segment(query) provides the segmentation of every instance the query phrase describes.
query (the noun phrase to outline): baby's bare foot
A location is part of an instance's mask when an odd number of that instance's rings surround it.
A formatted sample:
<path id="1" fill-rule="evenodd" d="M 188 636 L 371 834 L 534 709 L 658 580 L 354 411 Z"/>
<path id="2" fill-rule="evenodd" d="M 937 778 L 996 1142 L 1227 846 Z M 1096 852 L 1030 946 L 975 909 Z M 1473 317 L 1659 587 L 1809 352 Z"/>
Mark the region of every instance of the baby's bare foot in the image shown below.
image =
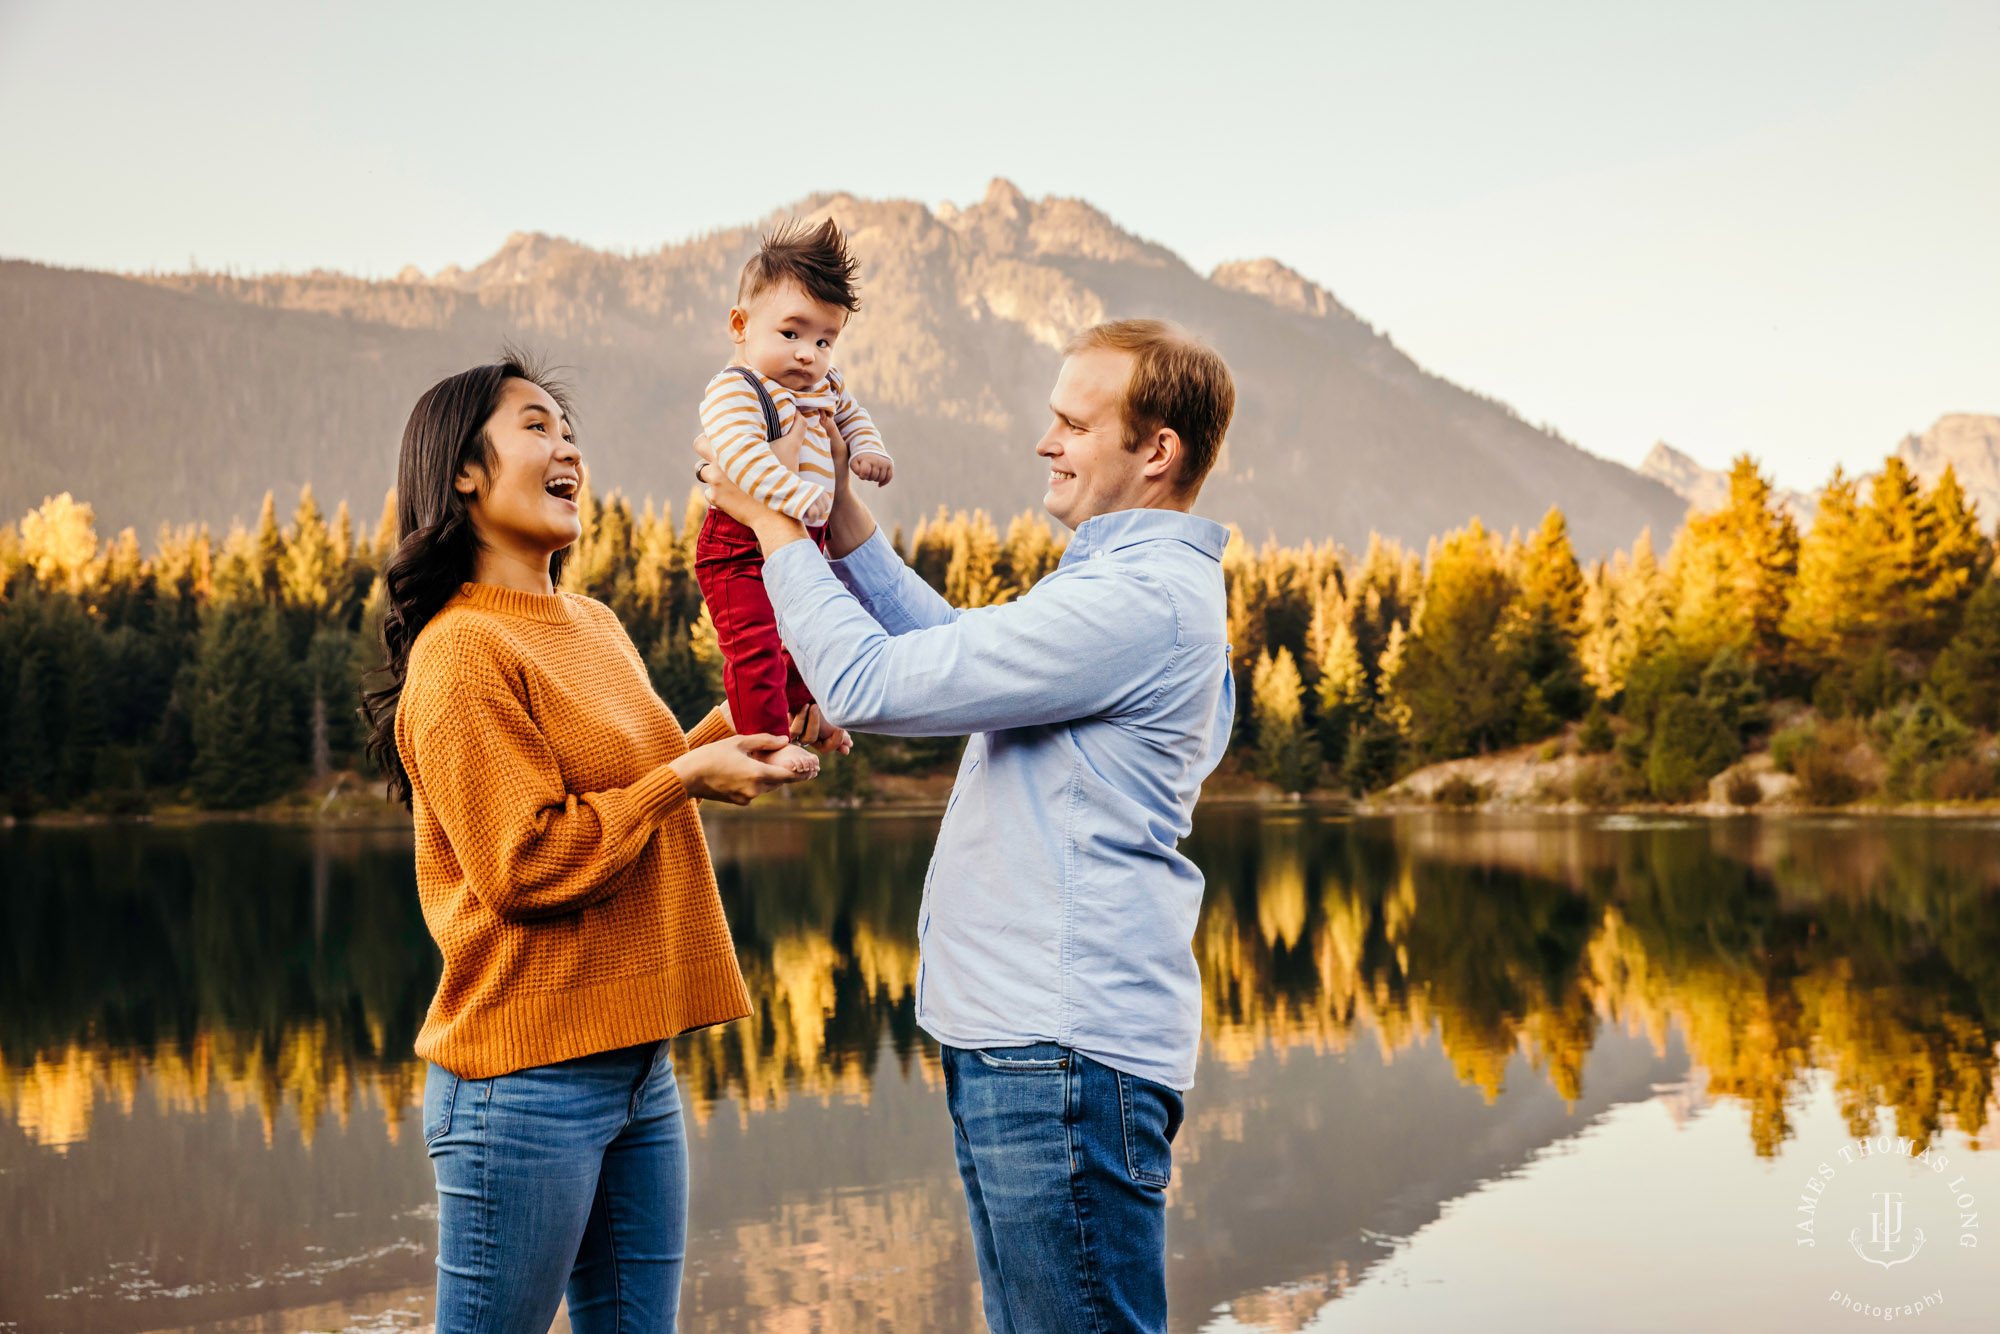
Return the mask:
<path id="1" fill-rule="evenodd" d="M 795 773 L 807 778 L 816 777 L 820 769 L 819 759 L 808 750 L 795 743 L 786 747 L 779 753 L 774 762 L 792 769 Z"/>

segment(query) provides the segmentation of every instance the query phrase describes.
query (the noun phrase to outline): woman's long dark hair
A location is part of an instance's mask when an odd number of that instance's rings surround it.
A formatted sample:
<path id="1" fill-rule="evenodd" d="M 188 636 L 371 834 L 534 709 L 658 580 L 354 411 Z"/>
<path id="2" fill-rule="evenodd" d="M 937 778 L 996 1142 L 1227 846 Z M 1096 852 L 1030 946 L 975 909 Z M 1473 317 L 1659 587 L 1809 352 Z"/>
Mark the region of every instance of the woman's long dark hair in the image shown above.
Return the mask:
<path id="1" fill-rule="evenodd" d="M 573 415 L 566 386 L 535 358 L 507 346 L 496 363 L 473 368 L 438 382 L 419 398 L 404 429 L 395 490 L 399 543 L 382 572 L 387 603 L 382 626 L 383 665 L 370 675 L 383 683 L 362 690 L 362 707 L 370 728 L 366 751 L 387 780 L 390 798 L 411 807 L 410 783 L 395 740 L 396 714 L 411 648 L 421 631 L 473 575 L 479 543 L 465 501 L 454 482 L 463 470 L 475 464 L 491 475 L 493 450 L 485 429 L 510 378 L 528 381 L 547 391 L 568 418 Z M 550 577 L 559 581 L 568 548 L 551 554 Z"/>

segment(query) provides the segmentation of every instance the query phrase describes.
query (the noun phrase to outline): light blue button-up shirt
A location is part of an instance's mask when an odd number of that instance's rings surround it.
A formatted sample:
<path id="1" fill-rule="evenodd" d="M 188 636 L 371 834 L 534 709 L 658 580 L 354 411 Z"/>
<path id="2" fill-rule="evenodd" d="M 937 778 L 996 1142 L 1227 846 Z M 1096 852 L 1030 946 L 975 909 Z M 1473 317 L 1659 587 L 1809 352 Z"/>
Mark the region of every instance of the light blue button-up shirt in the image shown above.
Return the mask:
<path id="1" fill-rule="evenodd" d="M 810 542 L 791 542 L 768 559 L 764 575 L 782 637 L 827 717 L 841 726 L 897 736 L 971 734 L 938 836 L 920 907 L 917 1021 L 940 1042 L 966 1049 L 1057 1041 L 1118 1070 L 1183 1090 L 1193 1085 L 1201 1023 L 1200 981 L 1191 946 L 1203 891 L 1202 873 L 1179 851 L 1203 780 L 1217 765 L 1229 738 L 1234 706 L 1221 562 L 1228 531 L 1217 523 L 1174 511 L 1140 508 L 1096 517 L 1080 525 L 1058 568 L 1015 602 L 971 610 L 955 610 L 898 557 L 880 532 L 831 568 Z"/>

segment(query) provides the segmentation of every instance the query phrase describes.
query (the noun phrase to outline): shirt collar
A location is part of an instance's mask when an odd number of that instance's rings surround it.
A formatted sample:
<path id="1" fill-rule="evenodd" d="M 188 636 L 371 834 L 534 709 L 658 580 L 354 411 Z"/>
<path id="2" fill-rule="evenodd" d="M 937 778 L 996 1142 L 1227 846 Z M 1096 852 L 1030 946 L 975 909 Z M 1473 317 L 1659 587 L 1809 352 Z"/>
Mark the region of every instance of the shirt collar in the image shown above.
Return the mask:
<path id="1" fill-rule="evenodd" d="M 1147 542 L 1165 540 L 1182 541 L 1219 562 L 1229 539 L 1229 530 L 1220 523 L 1180 511 L 1154 508 L 1135 508 L 1092 517 L 1077 528 L 1063 558 L 1065 563 Z"/>

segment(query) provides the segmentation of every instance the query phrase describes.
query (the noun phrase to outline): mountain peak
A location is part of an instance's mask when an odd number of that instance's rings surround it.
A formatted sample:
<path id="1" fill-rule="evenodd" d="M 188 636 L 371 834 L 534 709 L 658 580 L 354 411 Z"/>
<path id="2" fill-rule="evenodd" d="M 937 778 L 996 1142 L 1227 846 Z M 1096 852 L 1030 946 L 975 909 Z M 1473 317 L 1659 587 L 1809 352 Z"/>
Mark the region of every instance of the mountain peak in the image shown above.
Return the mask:
<path id="1" fill-rule="evenodd" d="M 574 241 L 540 232 L 515 231 L 509 234 L 492 256 L 469 271 L 450 264 L 432 279 L 438 284 L 470 291 L 489 286 L 529 282 L 549 275 L 553 270 L 598 253 Z"/>
<path id="2" fill-rule="evenodd" d="M 935 215 L 939 222 L 957 231 L 993 256 L 1059 256 L 1113 263 L 1135 262 L 1150 267 L 1184 266 L 1170 251 L 1132 235 L 1085 201 L 1052 195 L 1032 201 L 1010 181 L 996 176 L 979 202 L 964 209 L 940 208 Z"/>
<path id="3" fill-rule="evenodd" d="M 1728 503 L 1730 492 L 1728 472 L 1707 468 L 1688 454 L 1661 441 L 1655 443 L 1637 469 L 1640 474 L 1660 482 L 1687 501 L 1690 510 L 1699 512 L 1714 511 Z M 1817 508 L 1817 498 L 1810 494 L 1781 488 L 1774 491 L 1779 504 L 1789 512 L 1802 529 L 1810 525 Z"/>
<path id="4" fill-rule="evenodd" d="M 1264 258 L 1224 262 L 1210 273 L 1210 281 L 1223 288 L 1261 297 L 1282 308 L 1320 318 L 1336 313 L 1352 318 L 1352 313 L 1342 306 L 1332 294 L 1274 258 Z"/>
<path id="5" fill-rule="evenodd" d="M 1009 217 L 1023 217 L 1030 211 L 1031 206 L 1025 195 L 1008 179 L 996 176 L 989 183 L 981 202 L 981 207 L 992 209 L 998 214 Z"/>
<path id="6" fill-rule="evenodd" d="M 2000 416 L 1968 413 L 1954 413 L 1942 415 L 1925 433 L 1907 435 L 1895 451 L 1924 485 L 1932 485 L 1948 465 L 1982 517 L 1990 522 L 2000 511 Z"/>

